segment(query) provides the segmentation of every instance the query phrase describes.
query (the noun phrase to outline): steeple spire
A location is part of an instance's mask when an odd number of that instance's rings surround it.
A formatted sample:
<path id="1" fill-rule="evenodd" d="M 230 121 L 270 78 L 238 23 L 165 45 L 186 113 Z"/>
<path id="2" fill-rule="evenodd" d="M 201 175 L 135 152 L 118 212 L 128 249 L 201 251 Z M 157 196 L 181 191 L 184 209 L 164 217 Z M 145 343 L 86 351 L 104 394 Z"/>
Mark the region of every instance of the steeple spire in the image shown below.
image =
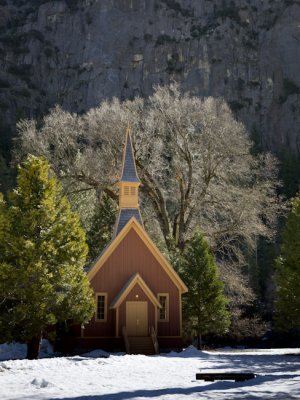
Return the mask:
<path id="1" fill-rule="evenodd" d="M 124 149 L 122 170 L 120 180 L 118 184 L 119 188 L 119 213 L 117 218 L 114 236 L 118 234 L 131 218 L 135 217 L 139 223 L 143 226 L 139 208 L 139 197 L 138 190 L 141 183 L 137 173 L 134 157 L 131 136 L 129 126 L 126 131 L 125 145 Z"/>
<path id="2" fill-rule="evenodd" d="M 124 150 L 123 160 L 122 173 L 120 181 L 123 182 L 140 182 L 140 181 L 137 174 L 135 162 L 133 152 L 133 150 L 130 132 L 129 126 L 126 131 L 126 140 Z"/>

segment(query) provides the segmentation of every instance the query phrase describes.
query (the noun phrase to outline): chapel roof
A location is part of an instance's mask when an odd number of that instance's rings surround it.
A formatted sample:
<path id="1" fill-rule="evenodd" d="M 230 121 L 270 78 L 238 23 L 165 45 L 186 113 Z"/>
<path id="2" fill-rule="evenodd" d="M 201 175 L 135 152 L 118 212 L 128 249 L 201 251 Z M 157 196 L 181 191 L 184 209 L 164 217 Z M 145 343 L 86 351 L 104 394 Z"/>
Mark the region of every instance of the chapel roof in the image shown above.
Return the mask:
<path id="1" fill-rule="evenodd" d="M 116 237 L 132 217 L 135 217 L 143 228 L 143 224 L 139 208 L 122 208 L 120 210 L 117 218 L 114 232 L 113 237 Z"/>

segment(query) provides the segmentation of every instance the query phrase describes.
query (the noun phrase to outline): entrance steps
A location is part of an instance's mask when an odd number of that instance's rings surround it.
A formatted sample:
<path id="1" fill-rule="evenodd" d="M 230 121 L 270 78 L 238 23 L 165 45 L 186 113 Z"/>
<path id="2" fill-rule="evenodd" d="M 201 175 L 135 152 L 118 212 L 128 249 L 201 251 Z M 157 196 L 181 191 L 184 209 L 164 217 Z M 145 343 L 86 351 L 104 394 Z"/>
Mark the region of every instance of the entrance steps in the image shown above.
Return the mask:
<path id="1" fill-rule="evenodd" d="M 130 336 L 128 337 L 129 347 L 129 353 L 132 354 L 136 354 L 151 355 L 155 354 L 155 349 L 154 347 L 152 338 L 150 336 L 136 337 Z"/>

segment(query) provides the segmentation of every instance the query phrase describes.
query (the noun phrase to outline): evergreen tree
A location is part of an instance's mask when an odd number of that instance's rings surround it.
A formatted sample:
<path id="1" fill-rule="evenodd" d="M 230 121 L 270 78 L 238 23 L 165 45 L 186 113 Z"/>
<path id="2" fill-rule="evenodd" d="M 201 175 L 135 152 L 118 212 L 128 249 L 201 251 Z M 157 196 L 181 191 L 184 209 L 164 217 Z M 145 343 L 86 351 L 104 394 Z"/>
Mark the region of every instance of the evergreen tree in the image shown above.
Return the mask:
<path id="1" fill-rule="evenodd" d="M 12 187 L 11 183 L 12 183 L 13 178 L 11 169 L 9 169 L 8 163 L 7 159 L 6 161 L 0 152 L 0 191 L 6 193 L 8 189 Z"/>
<path id="2" fill-rule="evenodd" d="M 283 182 L 283 186 L 281 190 L 288 199 L 296 195 L 299 187 L 300 165 L 300 158 L 298 154 L 294 154 L 287 148 L 282 148 L 282 149 L 278 156 L 280 162 L 279 179 Z"/>
<path id="3" fill-rule="evenodd" d="M 5 211 L 6 207 L 4 199 L 2 194 L 0 191 L 0 264 L 1 262 L 1 254 L 5 253 L 4 252 L 4 243 L 3 241 L 6 233 L 7 227 L 7 219 Z M 1 297 L 1 292 L 0 295 Z"/>
<path id="4" fill-rule="evenodd" d="M 277 294 L 275 304 L 275 320 L 277 328 L 280 330 L 286 331 L 293 328 L 300 328 L 300 193 L 292 201 L 292 208 L 290 213 L 288 216 L 284 230 L 280 256 L 276 259 L 276 265 L 275 282 L 277 286 Z"/>
<path id="5" fill-rule="evenodd" d="M 194 236 L 184 250 L 183 257 L 181 264 L 181 271 L 183 279 L 189 290 L 183 299 L 183 312 L 187 327 L 195 332 L 198 337 L 198 348 L 201 348 L 201 336 L 206 334 L 215 333 L 222 333 L 226 331 L 230 324 L 230 318 L 229 313 L 226 308 L 227 301 L 223 293 L 223 284 L 220 279 L 216 262 L 210 251 L 209 246 L 202 233 L 198 232 Z"/>
<path id="6" fill-rule="evenodd" d="M 96 204 L 93 220 L 90 228 L 87 235 L 87 240 L 89 247 L 89 256 L 88 254 L 89 261 L 93 261 L 101 252 L 105 247 L 111 239 L 112 233 L 116 218 L 116 207 L 114 202 L 108 195 L 104 194 L 102 197 L 101 202 Z"/>
<path id="7" fill-rule="evenodd" d="M 1 205 L 0 218 L 5 219 L 6 223 L 4 227 L 0 232 L 2 245 L 4 249 L 0 256 L 0 311 L 1 315 L 0 324 L 0 336 L 2 340 L 19 340 L 28 343 L 28 358 L 37 358 L 42 332 L 48 327 L 60 321 L 71 320 L 81 323 L 90 320 L 94 310 L 94 303 L 91 289 L 83 269 L 88 249 L 85 240 L 85 234 L 80 225 L 78 215 L 73 212 L 56 178 L 50 175 L 49 165 L 46 160 L 30 155 L 23 164 L 19 166 L 16 189 L 9 195 L 10 206 L 5 208 L 2 200 Z"/>

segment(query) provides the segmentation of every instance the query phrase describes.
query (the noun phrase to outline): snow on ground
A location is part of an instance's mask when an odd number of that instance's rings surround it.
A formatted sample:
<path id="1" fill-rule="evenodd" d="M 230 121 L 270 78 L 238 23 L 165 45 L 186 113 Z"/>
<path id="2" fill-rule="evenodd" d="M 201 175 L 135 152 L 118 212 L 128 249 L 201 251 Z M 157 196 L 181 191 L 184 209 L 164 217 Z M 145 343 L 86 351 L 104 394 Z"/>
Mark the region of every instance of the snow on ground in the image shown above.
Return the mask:
<path id="1" fill-rule="evenodd" d="M 48 358 L 37 360 L 12 360 L 0 362 L 0 400 L 48 400 L 52 399 L 77 400 L 182 400 L 256 400 L 260 399 L 283 400 L 300 399 L 300 349 L 246 350 L 239 351 L 229 350 L 206 352 L 198 352 L 194 347 L 190 347 L 183 352 L 157 356 L 110 354 L 100 351 L 94 351 L 83 356 Z M 243 382 L 223 381 L 211 382 L 195 381 L 195 373 L 202 371 L 247 371 L 257 373 L 256 379 Z"/>
<path id="2" fill-rule="evenodd" d="M 22 359 L 26 357 L 27 349 L 27 345 L 14 342 L 12 343 L 8 343 L 0 344 L 0 361 L 9 359 L 12 360 L 18 359 Z M 41 343 L 40 350 L 40 358 L 49 357 L 53 355 L 53 348 L 49 341 L 43 338 Z"/>

